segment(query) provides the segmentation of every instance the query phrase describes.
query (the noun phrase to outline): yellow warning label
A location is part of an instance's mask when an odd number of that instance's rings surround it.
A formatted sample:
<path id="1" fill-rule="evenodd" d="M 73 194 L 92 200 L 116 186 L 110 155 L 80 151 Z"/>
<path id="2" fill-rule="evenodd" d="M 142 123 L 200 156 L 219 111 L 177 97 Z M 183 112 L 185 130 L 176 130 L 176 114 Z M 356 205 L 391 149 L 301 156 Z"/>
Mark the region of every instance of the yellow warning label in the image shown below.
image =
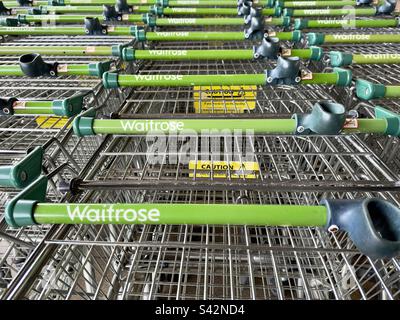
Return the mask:
<path id="1" fill-rule="evenodd" d="M 257 88 L 256 86 L 194 86 L 194 107 L 196 113 L 242 113 L 249 110 L 253 110 L 256 104 Z"/>
<path id="2" fill-rule="evenodd" d="M 60 117 L 54 116 L 50 117 L 44 116 L 40 116 L 36 118 L 36 122 L 41 129 L 58 129 L 63 128 L 66 124 L 69 118 L 65 117 Z M 70 126 L 71 125 L 67 126 L 70 127 Z"/>
<path id="3" fill-rule="evenodd" d="M 211 176 L 215 178 L 241 178 L 254 179 L 259 176 L 259 166 L 257 162 L 253 162 L 225 161 L 208 161 L 198 160 L 200 161 L 191 160 L 189 163 L 189 169 L 194 171 L 189 173 L 189 177 L 207 178 Z"/>

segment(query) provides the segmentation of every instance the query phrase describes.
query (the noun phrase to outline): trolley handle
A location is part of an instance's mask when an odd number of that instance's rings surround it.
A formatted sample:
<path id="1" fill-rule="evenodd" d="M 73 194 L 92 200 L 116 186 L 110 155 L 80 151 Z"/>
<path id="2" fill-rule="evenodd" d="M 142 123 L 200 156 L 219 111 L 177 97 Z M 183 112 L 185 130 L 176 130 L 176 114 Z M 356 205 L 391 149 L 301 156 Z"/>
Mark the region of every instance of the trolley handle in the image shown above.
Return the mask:
<path id="1" fill-rule="evenodd" d="M 187 215 L 175 215 L 179 205 L 169 204 L 169 205 L 153 203 L 154 208 L 159 208 L 157 220 L 146 221 L 146 224 L 204 224 L 209 220 L 216 224 L 248 224 L 277 226 L 281 225 L 302 226 L 319 226 L 324 227 L 331 232 L 341 229 L 347 232 L 349 236 L 360 252 L 374 259 L 389 258 L 396 257 L 400 252 L 400 209 L 387 201 L 375 198 L 348 200 L 338 199 L 323 199 L 318 206 L 298 206 L 290 205 L 280 209 L 280 206 L 269 205 L 251 206 L 252 210 L 248 211 L 249 205 L 226 205 L 230 208 L 224 208 L 225 205 L 196 205 L 188 221 Z M 64 223 L 73 224 L 78 223 L 70 215 L 68 208 L 69 204 L 63 204 L 52 207 L 50 203 L 45 215 L 36 216 L 36 208 L 46 206 L 45 199 L 48 180 L 47 176 L 41 176 L 16 196 L 7 204 L 5 212 L 6 222 L 11 226 L 16 228 L 41 223 Z M 144 223 L 134 220 L 122 219 L 118 223 Z M 104 221 L 94 222 L 83 217 L 82 223 L 111 223 Z M 141 205 L 137 204 L 119 204 L 130 208 Z M 229 215 L 224 214 L 225 210 L 231 210 Z M 248 214 L 244 217 L 242 213 L 244 209 Z M 287 214 L 279 214 L 279 210 L 283 210 Z M 84 204 L 89 208 L 94 204 Z M 211 216 L 205 218 L 205 212 Z M 184 209 L 180 208 L 179 212 L 182 213 Z M 186 210 L 190 210 L 189 204 Z M 111 204 L 102 204 L 106 206 Z"/>
<path id="2" fill-rule="evenodd" d="M 0 98 L 0 116 L 25 115 L 40 115 L 44 114 L 70 118 L 78 114 L 83 110 L 84 102 L 84 97 L 88 95 L 89 92 L 80 92 L 68 98 L 60 100 L 46 101 L 47 100 L 41 101 L 19 100 L 15 97 L 7 98 Z M 41 109 L 37 112 L 38 103 Z"/>

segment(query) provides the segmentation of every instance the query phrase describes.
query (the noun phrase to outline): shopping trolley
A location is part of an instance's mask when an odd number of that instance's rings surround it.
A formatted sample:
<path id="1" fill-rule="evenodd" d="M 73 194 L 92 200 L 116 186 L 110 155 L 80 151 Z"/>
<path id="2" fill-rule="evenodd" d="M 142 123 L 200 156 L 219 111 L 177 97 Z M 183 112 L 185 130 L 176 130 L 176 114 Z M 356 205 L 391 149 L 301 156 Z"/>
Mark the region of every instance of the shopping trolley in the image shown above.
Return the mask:
<path id="1" fill-rule="evenodd" d="M 59 226 L 55 225 L 51 236 L 42 241 L 42 250 L 25 265 L 24 279 L 16 278 L 6 295 L 7 298 L 56 299 L 233 299 L 237 298 L 248 299 L 398 299 L 399 268 L 397 259 L 375 260 L 361 255 L 346 235 L 340 232 L 326 232 L 318 228 L 191 225 L 69 225 Z M 397 204 L 396 193 L 381 186 L 374 188 L 372 184 L 394 181 L 398 178 L 381 159 L 357 136 L 274 136 L 262 134 L 247 138 L 254 152 L 252 169 L 244 173 L 237 169 L 201 170 L 195 165 L 170 163 L 169 158 L 183 156 L 178 152 L 168 150 L 160 163 L 152 164 L 147 158 L 149 143 L 144 135 L 126 136 L 118 134 L 104 138 L 110 142 L 92 158 L 92 166 L 88 172 L 71 181 L 68 202 L 97 203 L 234 204 L 289 204 L 315 205 L 322 197 L 348 199 L 377 196 Z M 141 86 L 133 91 L 117 115 L 122 118 L 130 118 L 195 116 L 193 87 L 165 87 L 161 90 L 156 87 Z M 335 90 L 328 90 L 321 85 L 313 85 L 312 90 L 308 88 L 285 86 L 257 87 L 254 108 L 251 97 L 244 108 L 248 113 L 263 114 L 307 112 L 315 102 L 336 100 Z M 222 64 L 207 61 L 157 62 L 145 61 L 139 67 L 140 74 L 170 74 L 172 69 L 182 74 L 201 74 L 206 66 L 208 74 L 258 73 L 274 62 L 226 61 Z M 226 113 L 235 99 L 229 96 L 221 98 L 211 97 L 215 109 Z M 255 182 L 271 180 L 271 190 L 259 190 Z M 171 42 L 156 46 L 163 49 L 180 47 L 185 50 L 182 43 Z M 210 44 L 193 42 L 187 48 L 204 48 Z M 226 155 L 230 154 L 229 144 L 222 143 Z M 243 142 L 235 141 L 236 153 Z M 212 155 L 206 152 L 206 161 L 212 161 Z M 240 184 L 248 186 L 247 192 Z"/>
<path id="2" fill-rule="evenodd" d="M 8 227 L 4 219 L 4 204 L 18 193 L 16 188 L 21 188 L 41 172 L 49 176 L 48 198 L 58 202 L 64 196 L 61 190 L 64 181 L 84 170 L 90 157 L 102 143 L 101 139 L 80 139 L 73 135 L 71 126 L 73 117 L 80 110 L 95 107 L 100 113 L 107 114 L 115 111 L 120 106 L 127 91 L 119 90 L 106 91 L 102 88 L 100 79 L 84 76 L 70 75 L 54 77 L 47 76 L 36 78 L 2 76 L 0 81 L 1 95 L 5 102 L 10 102 L 2 110 L 0 129 L 1 169 L 13 168 L 18 164 L 24 163 L 22 181 L 17 178 L 15 182 L 2 180 L 6 184 L 0 189 L 1 199 L 0 233 L 1 243 L 1 256 L 0 260 L 1 278 L 1 293 L 5 290 L 27 259 L 50 229 L 46 227 L 29 227 L 17 230 Z M 17 65 L 20 55 L 40 51 L 45 61 L 73 62 L 81 65 L 100 62 L 105 59 L 114 59 L 117 69 L 123 63 L 128 70 L 132 65 L 121 61 L 119 56 L 112 55 L 112 51 L 119 51 L 132 39 L 122 38 L 50 36 L 46 37 L 15 37 L 5 36 L 1 48 L 2 52 L 0 59 L 2 65 Z M 71 114 L 63 108 L 67 101 L 78 98 L 79 102 Z M 99 57 L 92 51 L 100 47 L 108 49 Z M 70 44 L 66 47 L 60 46 L 60 41 Z M 113 44 L 119 50 L 110 50 Z M 81 52 L 82 48 L 87 49 L 86 55 Z M 69 51 L 70 56 L 66 59 L 65 54 Z M 63 118 L 59 115 L 69 116 Z"/>
<path id="3" fill-rule="evenodd" d="M 263 226 L 235 224 L 182 224 L 178 222 L 165 225 L 95 224 L 52 225 L 3 294 L 3 298 L 56 299 L 361 299 L 399 299 L 399 262 L 397 257 L 385 258 L 361 254 L 349 235 L 332 226 L 329 231 L 313 226 Z M 365 135 L 377 138 L 377 134 L 345 135 L 295 135 L 286 133 L 276 136 L 263 131 L 243 137 L 228 135 L 217 138 L 223 155 L 217 160 L 213 151 L 199 149 L 199 141 L 195 142 L 193 158 L 183 163 L 184 141 L 169 140 L 168 148 L 159 151 L 159 161 L 154 163 L 148 158 L 152 140 L 143 133 L 129 135 L 104 130 L 103 143 L 89 159 L 84 169 L 75 176 L 69 176 L 63 185 L 64 195 L 58 209 L 65 210 L 67 203 L 94 204 L 99 208 L 104 204 L 130 204 L 134 207 L 164 205 L 172 211 L 180 205 L 201 205 L 211 209 L 220 204 L 229 220 L 231 213 L 228 208 L 259 208 L 264 205 L 289 205 L 293 208 L 316 208 L 323 198 L 349 201 L 355 199 L 377 197 L 399 206 L 395 172 L 366 142 Z M 349 109 L 347 88 L 338 86 L 337 80 L 311 83 L 312 75 L 321 73 L 317 65 L 294 59 L 306 71 L 303 78 L 308 86 L 295 86 L 291 83 L 265 86 L 265 70 L 273 70 L 277 64 L 276 60 L 173 60 L 136 59 L 134 71 L 138 76 L 158 75 L 161 82 L 135 82 L 130 72 L 106 73 L 104 84 L 116 90 L 133 86 L 124 104 L 108 118 L 100 121 L 162 119 L 201 119 L 205 122 L 225 117 L 246 119 L 281 118 L 282 114 L 309 113 L 315 104 L 341 102 Z M 253 41 L 244 41 L 243 33 L 229 42 L 182 41 L 206 39 L 210 34 L 198 32 L 195 37 L 190 32 L 171 29 L 164 32 L 135 31 L 137 44 L 125 50 L 151 50 L 252 49 Z M 222 87 L 205 89 L 190 82 L 171 85 L 164 75 L 203 75 L 221 83 L 231 75 L 239 79 L 241 74 L 247 74 L 250 87 L 225 92 Z M 250 157 L 243 168 L 243 145 L 250 146 Z M 76 117 L 75 128 L 83 118 L 94 118 L 93 112 Z M 37 216 L 36 223 L 60 222 L 60 220 L 42 220 Z M 335 74 L 334 69 L 326 69 L 322 74 Z M 222 31 L 214 40 L 224 40 Z M 379 204 L 379 200 L 368 202 L 372 206 Z M 156 43 L 164 37 L 170 42 Z M 240 156 L 236 162 L 231 159 L 233 155 Z M 150 44 L 142 40 L 154 40 Z M 42 184 L 47 178 L 40 178 Z M 226 115 L 233 112 L 242 114 Z"/>

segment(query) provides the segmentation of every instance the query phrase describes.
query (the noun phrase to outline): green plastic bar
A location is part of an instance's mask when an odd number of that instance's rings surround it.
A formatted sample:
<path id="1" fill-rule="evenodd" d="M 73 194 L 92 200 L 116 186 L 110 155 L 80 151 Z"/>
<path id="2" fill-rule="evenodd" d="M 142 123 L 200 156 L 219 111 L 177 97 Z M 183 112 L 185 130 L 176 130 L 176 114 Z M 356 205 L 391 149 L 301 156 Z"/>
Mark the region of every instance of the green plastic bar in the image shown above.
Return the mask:
<path id="1" fill-rule="evenodd" d="M 244 21 L 243 18 L 159 18 L 155 21 L 157 26 L 176 26 L 180 25 L 185 26 L 198 26 L 229 25 L 244 25 Z M 271 25 L 280 26 L 284 25 L 284 18 L 272 18 L 270 19 L 265 19 L 265 25 Z"/>
<path id="2" fill-rule="evenodd" d="M 0 65 L 0 75 L 3 76 L 23 76 L 24 74 L 21 70 L 20 66 L 18 65 Z"/>
<path id="3" fill-rule="evenodd" d="M 15 107 L 13 108 L 14 112 L 14 114 L 35 114 L 33 115 L 42 114 L 54 114 L 53 107 L 53 102 L 51 101 L 24 101 L 24 106 L 23 108 Z"/>
<path id="4" fill-rule="evenodd" d="M 209 0 L 171 0 L 167 3 L 169 7 L 211 7 L 215 6 L 228 7 L 237 7 L 237 2 L 229 0 L 215 0 L 217 1 Z"/>
<path id="5" fill-rule="evenodd" d="M 244 25 L 244 22 L 243 18 L 160 18 L 156 20 L 156 26 L 177 26 L 181 25 L 186 26 L 191 26 L 214 25 Z"/>
<path id="6" fill-rule="evenodd" d="M 28 14 L 29 10 L 30 9 L 24 8 L 11 8 L 11 15 L 22 14 Z M 5 17 L 7 17 L 6 15 Z"/>
<path id="7" fill-rule="evenodd" d="M 265 74 L 250 74 L 214 75 L 126 75 L 122 74 L 118 76 L 118 84 L 122 87 L 155 86 L 178 86 L 225 85 L 264 85 L 266 81 L 266 77 Z"/>
<path id="8" fill-rule="evenodd" d="M 87 15 L 69 15 L 63 14 L 65 15 L 20 15 L 18 20 L 22 23 L 57 23 L 61 24 L 70 23 L 83 23 Z M 130 14 L 128 15 L 124 15 L 123 18 L 124 21 L 135 22 L 143 22 L 143 15 L 138 15 Z M 98 18 L 100 22 L 106 22 L 104 15 L 91 15 L 92 18 Z M 243 25 L 243 20 L 242 23 Z"/>
<path id="9" fill-rule="evenodd" d="M 16 1 L 3 1 L 4 6 L 8 8 L 11 7 L 18 7 L 21 5 Z M 47 5 L 48 3 L 48 1 L 47 0 L 39 1 L 33 0 L 32 5 L 33 6 Z"/>
<path id="10" fill-rule="evenodd" d="M 248 60 L 253 59 L 254 52 L 251 48 L 247 50 L 134 50 L 134 59 L 139 60 L 204 60 Z"/>
<path id="11" fill-rule="evenodd" d="M 362 20 L 349 19 L 341 20 L 318 20 L 296 19 L 295 21 L 294 28 L 297 30 L 311 28 L 339 28 L 348 27 L 361 28 L 365 27 L 372 28 L 393 27 L 397 27 L 399 23 L 397 19 L 384 19 Z"/>
<path id="12" fill-rule="evenodd" d="M 314 35 L 321 38 L 322 42 L 318 40 L 314 42 L 310 40 L 310 44 L 315 44 L 315 45 L 319 44 L 328 43 L 349 43 L 353 44 L 362 43 L 400 43 L 400 34 L 324 34 L 326 35 L 318 34 L 308 34 L 308 39 L 315 39 Z"/>
<path id="13" fill-rule="evenodd" d="M 40 7 L 43 13 L 56 14 L 58 14 L 63 13 L 61 14 L 70 13 L 87 13 L 102 14 L 104 10 L 102 6 L 101 5 L 93 6 L 71 6 L 67 5 L 69 6 L 44 6 Z M 134 6 L 133 8 L 133 12 L 131 13 L 147 13 L 151 12 L 154 8 L 155 7 L 149 6 Z"/>
<path id="14" fill-rule="evenodd" d="M 168 7 L 163 9 L 163 14 L 168 16 L 169 15 L 173 16 L 178 15 L 233 15 L 237 16 L 238 13 L 236 8 L 212 8 L 192 7 L 194 8 L 176 7 L 172 8 Z M 278 15 L 279 10 L 272 8 L 264 8 L 261 13 L 265 16 L 274 16 Z"/>
<path id="15" fill-rule="evenodd" d="M 284 134 L 291 135 L 296 132 L 296 120 L 292 119 L 247 119 L 244 121 L 240 119 L 181 119 L 177 120 L 161 119 L 131 120 L 109 119 L 94 119 L 91 126 L 92 134 L 107 134 L 130 135 L 141 135 L 153 132 L 161 132 L 165 133 L 191 131 L 198 133 L 205 131 L 230 129 L 231 130 L 254 130 L 254 134 Z M 385 134 L 387 129 L 387 119 L 358 119 L 358 127 L 353 129 L 345 128 L 342 131 L 343 134 L 366 133 L 374 133 Z"/>
<path id="16" fill-rule="evenodd" d="M 132 75 L 109 73 L 105 73 L 103 76 L 103 84 L 107 87 L 125 87 L 156 86 L 166 86 L 171 87 L 186 86 L 237 85 L 266 85 L 266 74 L 239 74 L 217 75 Z M 299 84 L 337 84 L 341 83 L 345 84 L 341 78 L 339 72 L 334 72 L 330 73 L 313 73 L 311 79 L 302 79 Z M 347 84 L 348 80 L 345 81 Z"/>
<path id="17" fill-rule="evenodd" d="M 36 53 L 44 55 L 63 55 L 83 56 L 87 55 L 94 56 L 111 56 L 113 55 L 111 46 L 0 46 L 0 55 L 18 55 L 25 54 Z"/>
<path id="18" fill-rule="evenodd" d="M 328 220 L 326 206 L 276 205 L 242 205 L 220 204 L 163 204 L 159 203 L 145 204 L 71 204 L 37 203 L 33 212 L 34 221 L 39 224 L 201 224 L 260 225 L 283 226 L 325 226 Z"/>
<path id="19" fill-rule="evenodd" d="M 166 8 L 162 8 L 163 15 L 168 16 L 190 15 L 194 16 L 201 15 L 207 16 L 208 15 L 230 15 L 237 16 L 237 8 L 210 8 L 194 7 L 190 8 L 180 7 L 176 7 L 172 8 L 168 7 Z M 41 9 L 43 13 L 55 14 L 66 13 L 86 13 L 103 14 L 103 6 L 42 6 Z M 133 6 L 133 13 L 145 13 L 154 12 L 155 8 L 152 6 Z M 265 16 L 279 16 L 281 11 L 276 8 L 264 8 L 261 13 Z M 28 9 L 19 9 L 21 12 L 15 11 L 15 13 L 20 13 L 24 14 L 28 13 Z"/>
<path id="20" fill-rule="evenodd" d="M 254 52 L 252 49 L 234 50 L 142 50 L 126 49 L 127 53 L 128 51 L 132 55 L 125 60 L 168 60 L 172 61 L 189 60 L 249 60 L 254 58 Z M 310 48 L 308 49 L 292 49 L 288 54 L 284 54 L 284 56 L 294 56 L 305 59 L 319 60 L 320 56 L 315 56 L 315 50 Z"/>
<path id="21" fill-rule="evenodd" d="M 167 2 L 169 7 L 196 6 L 201 6 L 208 7 L 219 6 L 236 7 L 238 2 L 230 0 L 218 0 L 214 1 L 210 0 L 172 0 Z M 92 6 L 96 6 L 105 4 L 110 5 L 114 5 L 116 1 L 112 0 L 65 0 L 64 3 L 66 5 L 73 5 L 77 6 L 82 5 L 88 6 L 88 5 Z M 131 0 L 127 1 L 128 5 L 154 5 L 159 2 L 155 0 Z M 48 2 L 41 3 L 37 5 L 46 5 Z"/>
<path id="22" fill-rule="evenodd" d="M 298 57 L 302 59 L 320 60 L 321 57 L 314 57 L 314 52 L 313 48 L 309 48 L 305 49 L 292 49 L 290 50 L 290 54 L 283 54 L 284 57 L 289 56 Z"/>
<path id="23" fill-rule="evenodd" d="M 47 12 L 50 14 L 58 14 L 63 13 L 61 14 L 68 13 L 94 13 L 99 14 L 103 13 L 104 10 L 102 6 L 42 6 L 41 9 L 43 13 Z M 148 12 L 148 9 L 147 11 L 144 12 Z"/>
<path id="24" fill-rule="evenodd" d="M 289 16 L 298 17 L 321 16 L 342 16 L 352 14 L 356 16 L 373 16 L 377 13 L 375 8 L 355 8 L 353 9 L 295 9 L 291 11 L 288 10 L 284 11 L 284 15 Z"/>
<path id="25" fill-rule="evenodd" d="M 312 8 L 333 7 L 335 7 L 356 6 L 356 2 L 355 0 L 345 1 L 334 1 L 331 0 L 327 1 L 285 1 L 284 6 L 286 8 L 302 8 L 307 7 Z"/>
<path id="26" fill-rule="evenodd" d="M 53 26 L 51 27 L 0 27 L 0 35 L 86 35 L 84 27 L 73 27 L 75 26 L 67 27 L 57 27 Z M 108 26 L 108 34 L 117 36 L 120 35 L 126 36 L 133 35 L 132 30 L 130 26 Z"/>
<path id="27" fill-rule="evenodd" d="M 293 134 L 296 130 L 296 120 L 292 119 L 246 119 L 245 121 L 238 119 L 204 119 L 168 120 L 138 120 L 94 119 L 92 129 L 95 134 L 117 134 L 136 135 L 145 134 L 151 132 L 161 132 L 168 133 L 172 131 L 177 131 L 190 130 L 200 134 L 204 130 L 222 130 L 226 129 L 235 130 L 254 130 L 254 134 Z M 387 123 L 386 119 L 358 119 L 358 128 L 350 129 L 344 128 L 342 132 L 346 134 L 363 133 L 376 133 L 385 134 L 387 127 Z"/>
<path id="28" fill-rule="evenodd" d="M 385 97 L 388 98 L 396 98 L 400 97 L 400 85 L 395 86 L 389 85 L 384 87 L 386 88 L 385 92 Z"/>
<path id="29" fill-rule="evenodd" d="M 85 31 L 83 27 L 0 27 L 0 35 L 86 35 Z"/>
<path id="30" fill-rule="evenodd" d="M 243 32 L 187 32 L 183 31 L 181 32 L 146 32 L 146 40 L 151 41 L 237 41 L 246 39 Z M 298 41 L 297 39 L 299 34 L 292 32 L 277 32 L 270 36 L 276 37 L 283 41 L 285 40 L 292 41 Z"/>
<path id="31" fill-rule="evenodd" d="M 267 133 L 272 134 L 292 134 L 296 129 L 296 121 L 293 119 L 246 119 L 246 121 L 237 119 L 233 120 L 227 119 L 197 119 L 175 120 L 110 120 L 94 119 L 92 130 L 96 134 L 117 134 L 138 135 L 158 131 L 167 133 L 173 131 L 191 130 L 200 133 L 204 130 L 211 130 L 215 129 L 220 130 L 228 129 L 235 130 L 233 129 L 244 130 L 249 129 L 254 130 L 254 133 L 259 134 Z"/>
<path id="32" fill-rule="evenodd" d="M 59 65 L 58 68 L 58 75 L 91 75 L 89 68 L 89 65 L 80 65 L 71 64 L 67 65 Z M 20 66 L 18 65 L 0 65 L 0 75 L 3 76 L 25 76 L 25 75 L 22 71 Z"/>
<path id="33" fill-rule="evenodd" d="M 353 54 L 352 57 L 352 63 L 359 64 L 393 64 L 400 63 L 400 53 L 378 53 L 374 54 L 373 53 L 369 54 Z"/>

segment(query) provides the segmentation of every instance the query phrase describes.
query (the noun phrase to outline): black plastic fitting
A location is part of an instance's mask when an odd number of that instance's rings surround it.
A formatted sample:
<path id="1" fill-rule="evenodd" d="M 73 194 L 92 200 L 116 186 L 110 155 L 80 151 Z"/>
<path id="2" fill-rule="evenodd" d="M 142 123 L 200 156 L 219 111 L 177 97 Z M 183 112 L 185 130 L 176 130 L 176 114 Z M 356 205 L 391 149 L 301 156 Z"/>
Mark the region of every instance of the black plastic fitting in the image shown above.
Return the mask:
<path id="1" fill-rule="evenodd" d="M 17 0 L 17 2 L 21 8 L 22 7 L 32 6 L 33 2 L 32 0 Z"/>
<path id="2" fill-rule="evenodd" d="M 254 55 L 254 59 L 272 59 L 276 60 L 281 52 L 281 48 L 279 38 L 276 37 L 272 37 L 264 36 L 263 40 L 259 46 L 255 46 L 253 47 Z"/>
<path id="3" fill-rule="evenodd" d="M 3 2 L 1 0 L 0 2 L 0 15 L 11 15 L 12 11 L 11 9 L 6 8 Z"/>
<path id="4" fill-rule="evenodd" d="M 237 10 L 238 16 L 246 16 L 250 14 L 251 10 L 251 3 L 250 5 L 246 4 L 241 4 L 243 5 L 238 5 Z"/>
<path id="5" fill-rule="evenodd" d="M 263 17 L 252 17 L 248 23 L 249 27 L 245 30 L 245 38 L 248 39 L 252 39 L 260 37 L 264 35 L 264 29 L 265 25 Z"/>
<path id="6" fill-rule="evenodd" d="M 14 114 L 14 110 L 13 106 L 14 102 L 18 101 L 18 99 L 13 97 L 14 98 L 10 98 L 6 99 L 0 98 L 0 115 L 7 116 L 12 115 Z"/>
<path id="7" fill-rule="evenodd" d="M 122 16 L 121 13 L 117 12 L 115 6 L 109 5 L 103 5 L 103 15 L 105 20 L 108 21 L 120 21 L 122 20 Z"/>
<path id="8" fill-rule="evenodd" d="M 310 114 L 300 115 L 294 113 L 293 117 L 296 121 L 296 134 L 301 135 L 310 135 L 314 134 L 321 135 L 336 135 L 340 133 L 345 123 L 346 119 L 345 109 L 343 105 L 334 102 L 322 101 L 324 102 L 319 102 L 314 105 Z"/>
<path id="9" fill-rule="evenodd" d="M 394 10 L 396 6 L 396 1 L 394 1 L 386 0 L 383 4 L 379 5 L 376 9 L 376 15 L 386 15 L 391 14 Z"/>
<path id="10" fill-rule="evenodd" d="M 300 61 L 300 57 L 290 57 L 284 58 L 280 56 L 278 58 L 276 67 L 274 69 L 266 71 L 266 85 L 275 85 L 280 84 L 289 85 L 298 84 L 301 80 Z"/>
<path id="11" fill-rule="evenodd" d="M 251 7 L 250 10 L 249 14 L 245 16 L 245 24 L 246 24 L 250 23 L 252 18 L 254 17 L 261 18 L 263 17 L 262 8 L 255 8 Z"/>
<path id="12" fill-rule="evenodd" d="M 127 0 L 116 0 L 115 7 L 116 11 L 119 13 L 131 13 L 133 10 L 132 6 L 128 5 Z"/>
<path id="13" fill-rule="evenodd" d="M 359 6 L 365 6 L 363 5 L 367 6 L 372 4 L 371 3 L 374 1 L 372 0 L 356 0 L 356 5 Z"/>
<path id="14" fill-rule="evenodd" d="M 373 259 L 389 258 L 396 257 L 400 252 L 400 209 L 388 202 L 380 199 L 370 198 L 371 199 L 353 200 L 346 200 L 332 199 L 334 200 L 322 199 L 321 204 L 326 206 L 328 214 L 327 225 L 328 230 L 342 229 L 347 232 L 355 245 L 362 253 Z"/>
<path id="15" fill-rule="evenodd" d="M 48 63 L 43 60 L 40 54 L 33 53 L 31 54 L 25 54 L 20 56 L 19 61 L 20 67 L 22 71 L 25 75 L 30 77 L 49 76 L 57 76 L 57 69 L 58 63 L 56 62 L 52 63 Z"/>
<path id="16" fill-rule="evenodd" d="M 88 17 L 86 17 L 84 22 L 85 26 L 85 30 L 86 34 L 91 35 L 103 35 L 107 34 L 107 27 L 101 24 L 98 18 Z"/>

